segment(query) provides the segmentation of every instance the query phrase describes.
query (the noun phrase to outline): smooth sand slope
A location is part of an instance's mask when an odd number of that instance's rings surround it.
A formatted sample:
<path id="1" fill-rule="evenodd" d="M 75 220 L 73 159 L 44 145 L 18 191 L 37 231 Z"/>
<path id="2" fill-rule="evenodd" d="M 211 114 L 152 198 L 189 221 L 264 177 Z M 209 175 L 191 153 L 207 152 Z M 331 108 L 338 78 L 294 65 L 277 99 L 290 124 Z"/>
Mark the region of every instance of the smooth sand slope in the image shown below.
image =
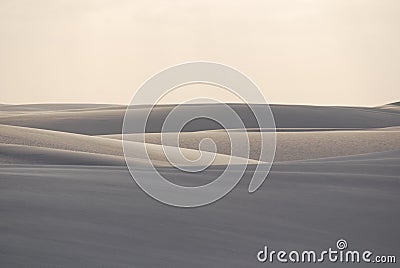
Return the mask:
<path id="1" fill-rule="evenodd" d="M 161 204 L 144 194 L 132 180 L 125 167 L 44 166 L 9 166 L 0 169 L 0 209 L 2 217 L 0 224 L 0 267 L 235 267 L 310 267 L 310 264 L 261 264 L 256 261 L 256 254 L 265 244 L 274 250 L 326 250 L 330 247 L 335 248 L 336 241 L 340 238 L 346 239 L 351 249 L 370 250 L 377 254 L 396 255 L 400 251 L 398 230 L 400 202 L 400 155 L 399 151 L 387 155 L 373 154 L 347 158 L 345 162 L 328 161 L 275 164 L 267 180 L 255 194 L 248 194 L 247 189 L 251 170 L 234 190 L 217 203 L 195 209 L 178 209 Z M 176 175 L 176 180 L 185 181 L 200 178 L 193 175 Z M 317 267 L 341 267 L 345 264 L 319 263 Z M 397 267 L 396 264 L 383 264 L 382 267 Z"/>
<path id="2" fill-rule="evenodd" d="M 376 255 L 396 255 L 399 262 L 400 184 L 400 115 L 395 103 L 375 108 L 272 105 L 278 128 L 276 160 L 267 179 L 257 192 L 250 194 L 246 191 L 255 165 L 250 165 L 238 186 L 224 198 L 210 205 L 194 209 L 179 209 L 162 204 L 149 197 L 134 183 L 125 165 L 120 138 L 122 121 L 125 107 L 112 105 L 57 104 L 37 105 L 0 105 L 0 263 L 0 267 L 289 267 L 310 267 L 310 264 L 257 263 L 256 254 L 266 245 L 272 250 L 314 250 L 318 252 L 334 247 L 339 238 L 346 239 L 351 249 L 370 250 Z M 182 151 L 189 156 L 196 157 L 199 140 L 208 136 L 216 141 L 219 153 L 215 164 L 202 173 L 179 172 L 168 165 L 159 142 L 159 125 L 173 105 L 159 106 L 152 115 L 153 124 L 146 135 L 146 146 L 157 169 L 170 180 L 180 185 L 195 186 L 206 184 L 216 178 L 224 169 L 229 157 L 229 144 L 223 131 L 216 125 L 207 121 L 197 121 L 186 127 L 179 140 Z M 254 122 L 245 105 L 232 105 L 246 121 L 251 140 L 251 158 L 257 159 L 259 147 L 258 132 L 253 129 Z M 143 163 L 143 155 L 138 154 L 133 158 L 144 178 L 149 171 Z M 185 109 L 213 109 L 218 112 L 218 106 L 194 105 Z M 317 267 L 343 267 L 341 263 L 323 262 Z M 137 116 L 142 116 L 148 107 L 137 107 Z M 132 148 L 143 145 L 132 141 Z M 398 267 L 385 263 L 382 267 Z M 137 134 L 133 133 L 128 136 L 133 140 Z M 244 130 L 235 130 L 237 136 Z"/>
<path id="3" fill-rule="evenodd" d="M 343 128 L 377 128 L 399 126 L 400 122 L 399 114 L 395 111 L 391 112 L 386 109 L 379 108 L 337 107 L 311 106 L 287 105 L 270 105 L 275 118 L 277 128 L 334 128 L 338 129 Z M 121 134 L 123 117 L 125 112 L 125 107 L 120 106 L 118 107 L 111 107 L 91 109 L 83 109 L 64 111 L 33 112 L 29 114 L 0 116 L 0 124 L 4 124 L 44 129 L 91 135 Z M 160 132 L 161 127 L 164 120 L 173 107 L 172 105 L 164 105 L 154 109 L 150 115 L 148 132 Z M 247 128 L 252 128 L 257 127 L 254 117 L 248 107 L 242 104 L 231 104 L 232 108 L 241 116 Z M 204 119 L 199 119 L 191 122 L 183 131 L 198 131 L 222 128 L 214 122 Z M 217 105 L 198 104 L 183 107 L 181 112 L 185 113 L 185 109 L 207 109 L 216 113 L 222 108 Z M 135 109 L 136 116 L 141 117 L 147 114 L 147 108 L 141 106 Z M 256 110 L 258 105 L 254 105 Z"/>
<path id="4" fill-rule="evenodd" d="M 358 154 L 396 150 L 400 150 L 400 132 L 396 129 L 386 130 L 367 130 L 337 131 L 303 131 L 277 132 L 277 145 L 275 161 L 283 161 L 298 160 Z M 217 130 L 215 131 L 183 132 L 179 134 L 180 146 L 184 148 L 199 149 L 199 144 L 202 139 L 207 138 L 213 139 L 217 145 L 217 153 L 230 154 L 231 150 L 230 142 L 228 134 L 224 131 Z M 250 159 L 258 159 L 260 152 L 260 134 L 257 132 L 249 132 L 250 146 Z M 146 135 L 146 142 L 156 144 L 161 144 L 161 135 L 158 133 L 150 133 Z M 130 140 L 140 140 L 139 134 L 129 134 Z M 121 135 L 105 135 L 104 137 L 115 139 L 121 139 Z M 231 136 L 237 136 L 245 138 L 243 133 L 237 132 L 231 132 Z M 164 136 L 170 136 L 175 137 L 176 133 L 168 133 Z M 243 150 L 247 149 L 242 143 L 237 146 L 243 146 Z M 173 145 L 166 142 L 165 145 Z"/>
<path id="5" fill-rule="evenodd" d="M 0 125 L 0 163 L 7 164 L 66 164 L 77 164 L 88 165 L 92 164 L 103 165 L 125 165 L 120 139 L 121 135 L 100 137 L 21 127 Z M 400 131 L 325 131 L 277 132 L 277 148 L 275 161 L 282 161 L 299 160 L 348 155 L 395 150 L 400 150 Z M 195 160 L 199 155 L 197 151 L 201 140 L 205 138 L 211 138 L 217 143 L 217 153 L 227 155 L 231 154 L 229 138 L 224 131 L 202 131 L 180 133 L 180 147 L 194 150 L 183 150 L 184 155 Z M 160 146 L 160 134 L 152 133 L 145 136 L 150 155 L 157 165 L 163 166 L 168 164 Z M 260 147 L 260 137 L 258 132 L 250 132 L 250 158 L 255 160 L 259 159 Z M 227 159 L 220 155 L 218 163 L 224 163 Z M 131 134 L 129 138 L 134 142 L 136 134 Z M 145 156 L 138 154 L 134 157 L 138 160 Z M 230 135 L 243 134 L 234 132 Z M 133 142 L 132 146 L 136 146 Z"/>
<path id="6" fill-rule="evenodd" d="M 73 164 L 124 165 L 121 142 L 116 140 L 121 138 L 122 123 L 125 106 L 98 104 L 32 104 L 30 105 L 1 105 L 0 113 L 0 144 L 3 148 L 0 154 L 0 163 L 51 164 Z M 375 108 L 302 106 L 292 105 L 271 105 L 278 127 L 276 161 L 300 160 L 394 150 L 400 149 L 400 117 L 395 108 L 399 105 L 395 103 Z M 230 144 L 224 131 L 215 129 L 221 127 L 210 121 L 200 121 L 190 123 L 180 135 L 180 147 L 197 150 L 201 139 L 212 138 L 217 144 L 218 154 L 230 154 Z M 250 159 L 258 159 L 260 147 L 258 132 L 253 130 L 255 120 L 247 106 L 240 104 L 232 104 L 233 108 L 244 118 L 249 130 L 251 145 Z M 154 146 L 160 143 L 159 133 L 147 133 L 146 137 L 152 160 L 163 166 L 168 164 L 159 146 Z M 155 108 L 151 115 L 149 132 L 158 131 L 163 120 L 174 105 L 165 105 Z M 217 113 L 221 107 L 217 105 L 188 105 L 183 109 L 211 109 Z M 149 107 L 143 106 L 134 108 L 138 116 L 143 116 Z M 187 156 L 194 158 L 198 157 L 198 152 L 186 150 Z M 224 156 L 219 156 L 220 164 L 227 160 Z M 134 133 L 127 136 L 132 140 L 137 140 Z M 134 158 L 141 159 L 144 155 L 138 155 Z M 232 135 L 241 135 L 239 130 Z M 26 147 L 26 154 L 22 153 Z"/>
<path id="7" fill-rule="evenodd" d="M 123 154 L 121 141 L 117 140 L 85 135 L 29 128 L 4 125 L 0 125 L 0 148 L 2 149 L 0 155 L 0 161 L 5 164 L 61 164 L 68 165 L 79 164 L 80 159 L 82 165 L 94 164 L 97 165 L 125 165 Z M 169 165 L 164 153 L 162 146 L 154 144 L 146 144 L 147 152 L 151 160 L 153 160 L 155 165 L 159 166 Z M 238 163 L 246 163 L 247 159 L 242 159 L 221 154 L 216 154 L 213 164 L 218 165 L 226 165 L 231 159 Z M 138 152 L 134 148 L 139 148 L 142 144 L 135 142 L 129 142 L 132 147 L 134 161 L 139 165 L 143 163 L 144 156 Z M 200 155 L 199 150 L 186 149 L 182 148 L 181 151 L 186 158 L 193 160 L 197 159 Z M 251 160 L 249 162 L 254 164 L 257 162 Z M 98 155 L 99 161 L 95 162 Z M 177 164 L 183 164 L 178 161 Z M 110 160 L 109 164 L 106 160 Z M 202 153 L 207 155 L 207 152 Z"/>

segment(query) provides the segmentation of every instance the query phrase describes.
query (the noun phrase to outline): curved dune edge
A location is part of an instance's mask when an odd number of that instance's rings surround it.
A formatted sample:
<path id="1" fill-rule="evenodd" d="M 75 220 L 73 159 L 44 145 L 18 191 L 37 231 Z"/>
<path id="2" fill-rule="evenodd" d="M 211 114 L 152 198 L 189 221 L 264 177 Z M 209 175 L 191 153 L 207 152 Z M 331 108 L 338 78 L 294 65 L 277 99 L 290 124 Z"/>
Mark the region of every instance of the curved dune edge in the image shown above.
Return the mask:
<path id="1" fill-rule="evenodd" d="M 120 166 L 125 164 L 124 158 L 120 156 L 108 155 L 93 153 L 74 151 L 59 149 L 22 145 L 10 144 L 0 144 L 0 163 L 5 164 L 30 164 L 67 165 L 99 165 Z"/>
<path id="2" fill-rule="evenodd" d="M 381 130 L 372 130 L 320 131 L 314 131 L 276 132 L 277 141 L 275 161 L 290 161 L 344 156 L 396 150 L 400 150 L 400 132 L 394 128 L 389 131 Z M 203 131 L 199 132 L 184 132 L 179 134 L 181 148 L 198 149 L 199 142 L 205 138 L 212 138 L 217 144 L 218 153 L 225 154 L 230 154 L 230 147 L 229 139 L 226 133 L 222 131 Z M 251 147 L 250 158 L 257 160 L 260 153 L 260 133 L 256 132 L 248 132 Z M 146 136 L 146 142 L 154 144 L 161 144 L 160 133 L 148 133 Z M 132 140 L 139 140 L 142 134 L 126 134 Z M 103 137 L 114 139 L 120 139 L 122 135 L 108 135 Z M 234 132 L 230 135 L 244 135 L 243 132 Z M 167 133 L 163 135 L 177 135 L 173 133 Z"/>
<path id="3" fill-rule="evenodd" d="M 378 163 L 384 160 L 386 164 L 390 164 L 392 162 L 397 164 L 400 159 L 400 150 L 387 150 L 389 151 L 376 152 L 360 154 L 349 155 L 343 156 L 327 157 L 312 159 L 289 161 L 281 162 L 284 164 L 289 163 L 287 164 L 296 163 L 336 163 L 334 162 L 343 163 L 341 162 L 348 163 L 362 163 L 364 162 L 369 163 L 373 162 Z"/>
<path id="4" fill-rule="evenodd" d="M 15 147 L 14 153 L 9 149 L 0 151 L 0 163 L 6 163 L 46 163 L 46 153 L 50 163 L 77 163 L 88 163 L 110 165 L 124 165 L 122 145 L 120 140 L 96 136 L 92 136 L 54 131 L 4 125 L 0 125 L 0 144 L 27 146 L 25 156 L 22 147 Z M 277 149 L 275 162 L 314 159 L 388 151 L 395 150 L 400 150 L 400 132 L 396 131 L 326 131 L 322 132 L 314 131 L 312 132 L 283 132 L 277 133 Z M 200 140 L 206 137 L 211 137 L 219 144 L 226 145 L 226 135 L 223 131 L 181 132 L 181 150 L 184 155 L 195 160 L 199 155 L 197 148 Z M 158 166 L 169 165 L 161 147 L 158 133 L 146 134 L 146 146 L 153 163 Z M 219 153 L 214 164 L 219 165 L 225 165 L 231 160 L 229 148 L 223 146 L 217 149 Z M 255 161 L 258 157 L 258 149 L 257 132 L 249 132 L 250 138 L 253 147 L 250 156 Z M 64 162 L 60 152 L 54 154 L 49 150 L 39 150 L 39 148 L 47 148 L 71 153 L 67 154 Z M 71 152 L 88 153 L 84 156 L 76 154 L 76 159 L 82 160 L 72 160 Z M 132 146 L 142 146 L 134 142 L 136 133 L 127 136 L 132 140 Z M 143 155 L 133 155 L 134 160 L 143 159 Z M 238 158 L 240 164 L 247 160 Z M 97 161 L 94 155 L 101 155 Z M 33 159 L 29 162 L 27 155 Z M 249 162 L 253 165 L 258 162 Z"/>
<path id="5" fill-rule="evenodd" d="M 125 165 L 123 154 L 121 141 L 92 136 L 29 128 L 4 125 L 0 125 L 0 143 L 2 149 L 0 152 L 0 159 L 2 163 L 39 163 L 43 164 L 47 162 L 57 164 L 86 164 L 91 163 L 95 164 L 120 165 Z M 153 164 L 162 166 L 169 165 L 163 151 L 163 146 L 154 144 L 146 144 L 146 150 Z M 212 165 L 225 165 L 230 162 L 236 164 L 255 164 L 259 162 L 252 160 L 220 154 L 216 154 Z M 197 150 L 180 148 L 183 155 L 188 158 L 193 160 L 198 158 L 201 153 Z M 136 150 L 132 150 L 133 154 L 131 160 L 135 163 L 141 164 L 146 163 L 145 156 L 139 153 L 135 154 Z M 143 144 L 136 142 L 128 142 L 134 147 L 141 148 Z M 205 152 L 201 152 L 204 154 L 215 155 L 213 153 Z M 176 162 L 180 165 L 189 165 L 186 163 Z"/>
<path id="6" fill-rule="evenodd" d="M 290 128 L 294 129 L 299 128 L 307 129 L 316 128 L 346 129 L 351 128 L 380 128 L 400 125 L 399 113 L 383 108 L 348 107 L 293 105 L 280 105 L 270 104 L 275 119 L 276 127 L 280 129 Z M 36 111 L 5 115 L 6 111 L 0 117 L 0 124 L 20 126 L 92 135 L 120 134 L 125 113 L 126 106 L 96 107 L 72 106 L 65 107 L 61 104 L 57 104 L 62 108 L 79 108 L 81 109 L 61 110 L 50 111 L 51 109 Z M 173 109 L 175 105 L 161 105 L 154 108 L 149 119 L 148 132 L 159 133 L 164 121 L 169 112 Z M 258 127 L 253 115 L 246 104 L 229 104 L 245 122 L 246 128 Z M 187 127 L 185 131 L 197 131 L 217 129 L 222 128 L 217 124 L 208 120 L 199 120 Z M 218 114 L 221 108 L 217 105 L 207 104 L 185 105 L 182 112 L 200 109 L 208 109 Z M 134 106 L 135 115 L 138 119 L 146 116 L 149 108 L 145 106 Z M 253 104 L 254 110 L 261 105 Z M 41 107 L 31 105 L 30 109 Z"/>
<path id="7" fill-rule="evenodd" d="M 400 149 L 400 118 L 397 112 L 398 104 L 395 103 L 373 108 L 359 107 L 332 107 L 297 105 L 271 105 L 278 129 L 275 162 L 303 160 L 381 152 Z M 120 136 L 126 106 L 103 104 L 30 104 L 26 105 L 1 105 L 0 110 L 0 144 L 29 146 L 26 153 L 32 156 L 32 163 L 39 160 L 46 162 L 44 155 L 53 153 L 48 150 L 39 150 L 39 148 L 85 153 L 75 157 L 83 162 L 96 163 L 94 155 L 101 155 L 98 163 L 122 164 L 123 152 Z M 181 135 L 180 151 L 191 160 L 196 159 L 199 155 L 199 141 L 204 138 L 212 138 L 217 144 L 217 155 L 215 165 L 223 165 L 233 159 L 242 164 L 248 159 L 230 157 L 230 146 L 223 131 L 216 129 L 210 122 L 200 121 L 188 127 Z M 250 163 L 257 163 L 260 148 L 259 135 L 253 128 L 253 123 L 247 106 L 242 104 L 230 104 L 244 120 L 249 131 L 251 147 Z M 159 140 L 159 133 L 148 133 L 146 137 L 146 147 L 152 161 L 163 165 L 167 161 Z M 153 114 L 150 132 L 157 132 L 160 124 L 174 105 L 163 105 L 155 107 Z M 14 154 L 9 146 L 5 152 L 0 152 L 1 162 L 28 161 L 28 157 L 23 155 L 23 148 L 16 146 Z M 221 108 L 217 105 L 205 104 L 186 105 L 183 109 L 211 109 L 216 112 Z M 147 106 L 135 106 L 135 116 L 143 116 L 148 110 Z M 138 144 L 134 134 L 127 134 L 133 147 L 142 145 Z M 144 159 L 143 155 L 133 150 L 133 159 Z M 54 158 L 61 159 L 61 153 L 54 151 Z M 64 162 L 74 162 L 69 155 Z M 242 130 L 238 130 L 232 135 L 241 135 Z M 255 110 L 260 105 L 254 104 Z M 38 152 L 34 157 L 34 149 Z M 203 154 L 209 154 L 203 149 Z M 243 145 L 239 144 L 240 151 Z"/>

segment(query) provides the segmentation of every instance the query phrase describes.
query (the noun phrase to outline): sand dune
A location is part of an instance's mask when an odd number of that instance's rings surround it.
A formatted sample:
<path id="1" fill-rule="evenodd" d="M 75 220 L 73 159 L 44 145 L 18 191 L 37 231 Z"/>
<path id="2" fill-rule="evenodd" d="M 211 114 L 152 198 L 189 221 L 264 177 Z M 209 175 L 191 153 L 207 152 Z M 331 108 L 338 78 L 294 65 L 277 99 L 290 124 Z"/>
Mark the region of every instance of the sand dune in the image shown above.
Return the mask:
<path id="1" fill-rule="evenodd" d="M 125 109 L 102 109 L 96 110 L 72 111 L 48 112 L 40 112 L 0 117 L 0 124 L 4 124 L 34 128 L 81 134 L 112 134 L 121 133 L 122 125 L 122 121 Z"/>
<path id="2" fill-rule="evenodd" d="M 400 118 L 396 112 L 389 112 L 380 108 L 338 107 L 310 106 L 292 105 L 271 105 L 277 128 L 367 128 L 378 128 L 396 126 L 400 125 Z M 4 116 L 0 117 L 0 124 L 4 124 L 44 129 L 83 134 L 92 135 L 121 134 L 123 117 L 125 112 L 125 107 L 114 107 L 98 108 L 90 110 L 84 110 L 56 111 L 49 113 L 43 113 L 39 112 L 26 114 Z M 155 108 L 150 115 L 148 132 L 160 132 L 161 126 L 166 116 L 173 107 L 172 105 L 163 105 Z M 229 104 L 243 119 L 247 128 L 252 128 L 257 127 L 254 117 L 248 107 L 242 104 Z M 214 129 L 221 129 L 219 125 L 212 121 L 204 119 L 199 119 L 193 121 L 186 126 L 184 131 L 198 131 Z M 184 106 L 182 113 L 187 109 L 207 109 L 216 113 L 222 108 L 217 105 L 204 104 Z M 142 117 L 147 114 L 147 107 L 140 106 L 135 109 L 135 116 Z M 255 109 L 260 106 L 254 105 Z"/>
<path id="3" fill-rule="evenodd" d="M 121 142 L 115 139 L 45 130 L 11 126 L 0 125 L 0 144 L 28 146 L 26 154 L 32 156 L 35 149 L 37 156 L 41 155 L 39 162 L 43 164 L 57 163 L 62 164 L 78 164 L 81 158 L 82 164 L 89 163 L 95 163 L 94 158 L 98 154 L 100 164 L 107 165 L 106 159 L 110 159 L 109 165 L 121 164 L 125 166 L 125 162 L 120 159 L 123 155 Z M 280 161 L 300 160 L 349 155 L 392 150 L 400 150 L 400 132 L 396 131 L 323 131 L 315 132 L 278 132 L 277 137 L 277 148 L 275 160 Z M 198 144 L 204 138 L 211 138 L 216 142 L 218 154 L 230 154 L 230 145 L 228 137 L 224 131 L 204 131 L 202 132 L 189 132 L 180 134 L 180 144 L 181 148 L 194 149 L 183 151 L 187 157 L 198 158 Z M 0 163 L 10 163 L 14 160 L 16 163 L 38 163 L 38 157 L 32 158 L 31 162 L 24 155 L 21 146 L 13 151 L 9 148 L 7 153 L 4 149 L 0 151 Z M 161 147 L 156 145 L 161 143 L 159 134 L 146 134 L 146 139 L 151 157 L 155 161 L 165 164 L 166 159 L 163 155 Z M 249 132 L 251 145 L 250 158 L 256 160 L 259 156 L 260 137 L 257 132 Z M 52 150 L 38 150 L 37 147 L 64 151 L 69 152 L 64 163 L 61 159 L 61 151 L 50 152 Z M 73 152 L 87 153 L 88 160 L 84 160 L 83 155 L 77 156 L 76 161 L 71 161 Z M 135 134 L 130 134 L 130 139 L 135 141 Z M 57 162 L 53 154 L 58 155 Z M 135 157 L 141 159 L 141 155 Z M 44 159 L 49 159 L 48 163 Z"/>
<path id="4" fill-rule="evenodd" d="M 75 151 L 42 147 L 20 145 L 0 144 L 0 164 L 12 164 L 16 165 L 21 164 L 35 164 L 58 165 L 94 165 L 111 166 L 115 165 L 122 166 L 126 165 L 123 156 L 107 155 L 96 153 L 91 153 L 79 151 Z M 140 163 L 138 158 L 138 163 Z"/>
<path id="5" fill-rule="evenodd" d="M 25 111 L 29 112 L 50 111 L 76 110 L 99 109 L 99 108 L 106 109 L 116 107 L 122 107 L 122 105 L 103 104 L 79 103 L 46 103 L 42 104 L 28 104 L 10 105 L 4 104 L 0 105 L 0 112 L 11 111 Z"/>
<path id="6" fill-rule="evenodd" d="M 123 154 L 120 141 L 112 140 L 106 140 L 100 137 L 92 137 L 84 135 L 39 129 L 4 125 L 0 125 L 0 143 L 32 146 L 58 149 L 91 153 L 96 153 L 110 155 L 122 156 Z"/>
<path id="7" fill-rule="evenodd" d="M 376 164 L 380 164 L 380 162 L 390 165 L 394 162 L 397 163 L 400 161 L 400 155 L 399 150 L 389 150 L 391 151 L 378 152 L 358 154 L 349 155 L 345 156 L 327 157 L 315 159 L 311 159 L 292 161 L 282 162 L 282 164 L 289 164 L 297 162 L 302 163 L 315 163 L 319 162 L 324 163 L 343 162 L 350 164 L 354 163 L 356 164 L 360 164 L 364 163 L 373 165 Z"/>
<path id="8" fill-rule="evenodd" d="M 388 111 L 389 112 L 393 112 L 400 113 L 400 102 L 394 102 L 392 103 L 391 103 L 378 107 L 382 110 Z"/>
<path id="9" fill-rule="evenodd" d="M 0 152 L 0 163 L 30 163 L 52 164 L 53 163 L 70 165 L 79 163 L 80 158 L 83 165 L 90 163 L 108 165 L 126 165 L 122 160 L 123 154 L 121 141 L 99 137 L 39 129 L 4 125 L 0 125 L 0 145 L 20 145 L 16 147 L 10 147 L 4 146 Z M 168 162 L 163 150 L 162 146 L 154 144 L 146 144 L 147 152 L 151 160 L 156 164 L 166 165 Z M 246 163 L 248 159 L 242 159 L 222 154 L 216 154 L 213 164 L 218 165 L 226 165 L 230 160 L 240 163 Z M 183 155 L 189 159 L 194 160 L 200 156 L 200 151 L 182 148 L 181 151 Z M 137 154 L 133 155 L 134 160 L 146 158 L 138 150 Z M 136 142 L 129 142 L 133 148 L 138 148 L 142 145 Z M 215 155 L 204 151 L 203 154 Z M 98 162 L 95 161 L 96 155 L 99 157 Z M 255 161 L 250 160 L 249 162 L 255 164 Z M 28 155 L 32 157 L 30 162 Z M 110 163 L 105 162 L 109 159 Z M 137 163 L 141 164 L 142 160 Z M 64 157 L 61 155 L 65 153 Z"/>
<path id="10" fill-rule="evenodd" d="M 124 107 L 111 105 L 52 105 L 0 106 L 0 209 L 2 216 L 0 227 L 0 267 L 44 266 L 55 267 L 62 263 L 64 267 L 153 267 L 157 266 L 170 267 L 261 267 L 256 258 L 257 253 L 265 244 L 276 250 L 314 249 L 318 251 L 334 247 L 338 238 L 345 238 L 352 249 L 368 249 L 377 254 L 395 255 L 399 250 L 397 225 L 399 221 L 400 197 L 399 193 L 400 153 L 400 120 L 398 112 L 392 105 L 373 108 L 272 105 L 278 128 L 276 160 L 266 181 L 256 193 L 248 194 L 247 190 L 255 165 L 250 165 L 236 188 L 224 198 L 213 204 L 195 209 L 179 209 L 163 205 L 148 196 L 134 183 L 125 165 L 120 138 Z M 199 121 L 189 126 L 180 134 L 182 151 L 193 158 L 199 156 L 198 141 L 208 136 L 218 143 L 217 161 L 208 169 L 199 173 L 179 172 L 168 164 L 159 144 L 159 125 L 172 106 L 166 105 L 156 108 L 152 116 L 153 123 L 146 136 L 146 145 L 153 162 L 167 179 L 180 185 L 195 186 L 206 184 L 216 178 L 226 167 L 229 157 L 229 144 L 223 131 L 208 121 Z M 259 134 L 245 106 L 233 105 L 247 121 L 251 143 L 251 157 L 256 160 L 259 148 Z M 139 152 L 133 159 L 144 177 L 150 172 Z M 134 141 L 136 133 L 128 134 L 132 148 L 143 145 Z M 191 109 L 208 108 L 218 112 L 219 107 L 201 106 L 185 107 Z M 136 107 L 137 116 L 143 116 L 147 107 Z M 337 267 L 337 263 L 324 262 L 318 266 Z M 308 263 L 297 263 L 297 267 L 310 267 Z M 243 130 L 234 130 L 233 135 L 242 135 Z"/>
<path id="11" fill-rule="evenodd" d="M 46 114 L 57 112 L 74 112 L 95 110 L 99 109 L 106 110 L 116 109 L 124 107 L 120 105 L 98 104 L 73 104 L 63 103 L 59 104 L 55 103 L 56 104 L 34 104 L 12 105 L 4 105 L 0 106 L 0 117 L 19 116 L 23 115 L 25 116 L 34 114 L 43 116 Z"/>
<path id="12" fill-rule="evenodd" d="M 76 159 L 82 159 L 82 163 L 95 163 L 95 154 L 99 155 L 99 163 L 105 165 L 109 159 L 109 165 L 124 164 L 120 159 L 123 155 L 120 139 L 121 127 L 125 106 L 97 104 L 90 105 L 81 104 L 33 104 L 29 105 L 2 105 L 0 110 L 22 112 L 23 114 L 10 116 L 1 112 L 0 121 L 7 125 L 0 125 L 0 143 L 11 145 L 27 145 L 27 154 L 32 155 L 36 147 L 68 151 L 68 155 L 62 163 L 61 151 L 42 150 L 37 152 L 37 160 L 30 162 L 75 164 L 80 161 L 69 161 L 75 152 L 83 153 Z M 271 105 L 278 127 L 276 161 L 287 161 L 351 155 L 400 149 L 400 116 L 396 113 L 387 112 L 385 106 L 374 108 L 302 106 L 291 105 Z M 212 121 L 192 121 L 180 135 L 180 147 L 193 150 L 184 150 L 186 156 L 193 159 L 198 157 L 199 142 L 204 138 L 211 138 L 217 143 L 218 163 L 225 163 L 230 152 L 230 144 L 224 131 L 218 130 L 206 130 L 216 128 Z M 258 130 L 253 128 L 253 117 L 246 106 L 239 104 L 230 104 L 245 119 L 248 127 L 251 145 L 250 159 L 258 160 L 260 147 Z M 152 160 L 164 165 L 166 160 L 161 148 L 159 133 L 146 133 L 146 140 Z M 151 114 L 152 122 L 150 132 L 159 131 L 159 125 L 174 105 L 160 105 Z M 2 153 L 1 163 L 10 163 L 12 158 L 17 163 L 29 163 L 28 158 L 21 156 L 22 147 L 8 148 L 8 151 Z M 208 108 L 218 112 L 221 107 L 217 105 L 186 105 L 184 109 Z M 145 116 L 148 106 L 139 106 L 134 109 L 137 116 Z M 133 134 L 126 135 L 133 141 L 138 141 Z M 138 159 L 142 159 L 143 155 L 134 155 Z M 232 135 L 242 135 L 239 130 Z M 49 161 L 45 161 L 47 153 Z"/>
<path id="13" fill-rule="evenodd" d="M 276 161 L 282 161 L 299 160 L 348 155 L 376 152 L 381 152 L 391 150 L 400 150 L 400 131 L 393 130 L 389 131 L 313 131 L 277 132 L 277 146 L 275 158 Z M 205 138 L 211 138 L 217 143 L 217 153 L 230 154 L 230 145 L 229 138 L 226 132 L 222 131 L 200 131 L 198 132 L 191 132 L 179 133 L 180 147 L 192 149 L 199 149 L 199 142 Z M 249 132 L 250 146 L 251 149 L 250 154 L 250 159 L 258 159 L 260 152 L 260 134 L 256 132 Z M 146 135 L 146 142 L 156 144 L 161 144 L 161 137 L 159 133 L 150 133 Z M 129 134 L 130 140 L 140 140 L 137 134 Z M 106 135 L 105 137 L 116 139 L 120 139 L 122 135 Z M 234 132 L 230 134 L 245 138 L 242 133 Z M 167 132 L 166 136 L 174 136 L 174 133 L 168 134 Z M 236 146 L 243 146 L 245 145 L 239 144 Z M 165 143 L 167 146 L 172 144 Z M 247 149 L 243 147 L 243 150 Z"/>
<path id="14" fill-rule="evenodd" d="M 256 253 L 265 245 L 274 250 L 313 250 L 320 251 L 335 247 L 336 240 L 345 238 L 352 250 L 370 250 L 377 254 L 397 255 L 400 249 L 398 242 L 398 228 L 400 203 L 399 182 L 400 151 L 390 153 L 391 157 L 397 159 L 397 165 L 389 165 L 384 161 L 376 161 L 378 154 L 361 165 L 353 163 L 312 162 L 275 164 L 267 180 L 255 194 L 248 194 L 247 189 L 251 171 L 249 171 L 235 189 L 224 198 L 211 205 L 195 209 L 179 209 L 163 205 L 147 196 L 133 182 L 125 167 L 39 166 L 9 166 L 0 169 L 0 190 L 2 218 L 0 226 L 0 265 L 6 267 L 21 267 L 28 263 L 30 267 L 59 266 L 61 262 L 63 267 L 153 267 L 161 265 L 167 267 L 286 267 L 278 263 L 267 264 L 257 263 Z M 183 182 L 190 180 L 208 179 L 190 174 L 176 174 L 175 178 Z M 326 261 L 317 267 L 338 267 L 338 263 L 331 263 Z M 309 263 L 292 264 L 299 267 L 310 267 Z M 384 267 L 396 267 L 386 263 Z"/>

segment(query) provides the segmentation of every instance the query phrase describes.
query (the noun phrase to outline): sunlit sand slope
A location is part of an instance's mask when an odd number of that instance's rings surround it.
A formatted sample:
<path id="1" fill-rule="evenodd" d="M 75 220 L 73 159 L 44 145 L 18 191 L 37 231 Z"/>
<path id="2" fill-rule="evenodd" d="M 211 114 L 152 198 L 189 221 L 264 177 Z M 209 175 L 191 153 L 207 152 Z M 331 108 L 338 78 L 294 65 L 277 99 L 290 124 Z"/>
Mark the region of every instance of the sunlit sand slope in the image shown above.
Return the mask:
<path id="1" fill-rule="evenodd" d="M 400 115 L 396 112 L 392 112 L 379 108 L 339 107 L 305 106 L 291 105 L 271 105 L 277 128 L 284 128 L 376 128 L 396 126 L 400 126 Z M 44 112 L 42 111 L 25 114 L 2 116 L 0 118 L 0 124 L 4 124 L 69 132 L 92 135 L 120 134 L 122 127 L 123 117 L 125 113 L 125 107 L 121 106 L 114 107 L 97 107 L 97 109 L 80 109 L 76 110 Z M 147 130 L 149 132 L 160 132 L 163 121 L 174 106 L 168 105 L 156 107 L 151 114 Z M 247 128 L 251 128 L 258 127 L 250 110 L 246 105 L 240 104 L 231 104 L 232 108 L 241 116 Z M 212 121 L 204 119 L 199 119 L 192 122 L 185 127 L 184 131 L 198 131 L 222 128 L 219 125 Z M 182 114 L 187 110 L 192 110 L 205 109 L 215 112 L 217 115 L 222 108 L 217 105 L 200 104 L 182 107 Z M 135 116 L 141 118 L 147 115 L 148 108 L 140 106 L 132 108 L 135 109 Z M 253 105 L 255 109 L 260 109 L 260 105 Z"/>

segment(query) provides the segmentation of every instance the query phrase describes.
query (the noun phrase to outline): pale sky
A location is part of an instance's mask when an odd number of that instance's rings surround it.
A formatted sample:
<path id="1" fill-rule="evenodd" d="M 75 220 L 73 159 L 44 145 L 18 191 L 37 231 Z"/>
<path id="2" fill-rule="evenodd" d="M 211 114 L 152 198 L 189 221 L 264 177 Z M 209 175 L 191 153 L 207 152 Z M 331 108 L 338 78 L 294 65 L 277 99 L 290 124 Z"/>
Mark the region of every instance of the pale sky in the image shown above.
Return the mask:
<path id="1" fill-rule="evenodd" d="M 161 0 L 151 1 L 47 0 L 28 1 L 12 0 L 0 0 L 0 103 L 79 102 L 128 104 L 135 90 L 148 78 L 169 66 L 196 60 L 218 62 L 231 66 L 243 72 L 259 86 L 270 103 L 288 103 L 334 105 L 361 105 L 372 106 L 400 100 L 400 0 L 300 0 L 296 1 L 280 0 Z M 187 90 L 184 94 L 212 94 L 212 90 L 195 90 Z M 169 102 L 179 101 L 179 93 L 169 98 Z"/>

